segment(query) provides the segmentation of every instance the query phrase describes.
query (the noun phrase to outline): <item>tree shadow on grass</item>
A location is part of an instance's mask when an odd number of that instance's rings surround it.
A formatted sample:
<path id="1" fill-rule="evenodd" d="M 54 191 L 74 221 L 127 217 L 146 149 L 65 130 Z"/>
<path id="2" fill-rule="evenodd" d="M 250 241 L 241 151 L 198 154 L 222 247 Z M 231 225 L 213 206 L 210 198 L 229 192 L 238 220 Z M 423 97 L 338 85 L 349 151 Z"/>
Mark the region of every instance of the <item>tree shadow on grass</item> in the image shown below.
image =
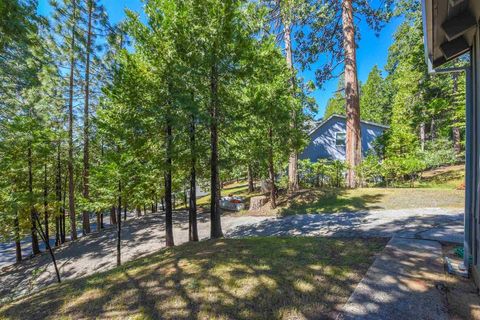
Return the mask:
<path id="1" fill-rule="evenodd" d="M 334 318 L 374 259 L 374 255 L 385 246 L 385 239 L 356 240 L 316 238 L 252 238 L 219 240 L 183 245 L 173 249 L 163 250 L 158 253 L 125 265 L 112 271 L 50 287 L 40 292 L 1 309 L 0 316 L 12 319 L 40 318 L 51 319 L 62 317 L 73 318 L 118 318 L 137 317 L 151 319 L 288 319 L 296 318 L 315 319 L 329 319 Z"/>

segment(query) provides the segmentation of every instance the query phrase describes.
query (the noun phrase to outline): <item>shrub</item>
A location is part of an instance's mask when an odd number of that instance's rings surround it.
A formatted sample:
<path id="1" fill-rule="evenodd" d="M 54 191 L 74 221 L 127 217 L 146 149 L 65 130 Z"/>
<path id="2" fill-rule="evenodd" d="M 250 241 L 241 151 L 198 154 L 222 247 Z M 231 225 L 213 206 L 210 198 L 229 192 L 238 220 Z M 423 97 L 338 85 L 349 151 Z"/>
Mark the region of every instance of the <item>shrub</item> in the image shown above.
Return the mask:
<path id="1" fill-rule="evenodd" d="M 391 157 L 384 160 L 381 166 L 381 170 L 384 177 L 387 182 L 391 182 L 408 181 L 413 184 L 419 177 L 419 173 L 425 169 L 426 165 L 424 161 L 415 155 L 406 155 L 402 157 Z"/>
<path id="2" fill-rule="evenodd" d="M 440 138 L 432 141 L 428 141 L 425 145 L 425 150 L 420 153 L 421 157 L 424 161 L 427 168 L 435 168 L 441 166 L 455 164 L 458 160 L 457 155 L 455 154 L 453 146 L 453 142 L 448 139 L 444 138 Z"/>
<path id="3" fill-rule="evenodd" d="M 369 154 L 363 159 L 362 163 L 355 168 L 356 173 L 361 185 L 366 185 L 377 184 L 383 180 L 381 169 L 381 165 L 379 157 L 374 154 Z"/>
<path id="4" fill-rule="evenodd" d="M 320 187 L 327 186 L 340 187 L 343 185 L 344 181 L 346 166 L 345 161 L 335 160 L 333 161 L 325 159 L 320 159 L 316 162 L 312 163 L 309 159 L 299 161 L 299 171 L 300 183 L 304 186 L 315 186 Z"/>

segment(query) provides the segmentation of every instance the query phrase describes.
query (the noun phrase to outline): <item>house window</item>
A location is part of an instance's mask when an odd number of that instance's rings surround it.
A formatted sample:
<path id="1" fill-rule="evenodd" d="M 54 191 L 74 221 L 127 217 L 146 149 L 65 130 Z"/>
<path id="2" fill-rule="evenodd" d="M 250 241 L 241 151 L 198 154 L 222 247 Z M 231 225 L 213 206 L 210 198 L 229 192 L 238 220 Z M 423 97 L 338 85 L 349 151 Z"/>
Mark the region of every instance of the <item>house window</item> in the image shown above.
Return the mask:
<path id="1" fill-rule="evenodd" d="M 346 133 L 344 132 L 337 132 L 335 138 L 335 142 L 336 146 L 345 146 L 346 140 Z"/>

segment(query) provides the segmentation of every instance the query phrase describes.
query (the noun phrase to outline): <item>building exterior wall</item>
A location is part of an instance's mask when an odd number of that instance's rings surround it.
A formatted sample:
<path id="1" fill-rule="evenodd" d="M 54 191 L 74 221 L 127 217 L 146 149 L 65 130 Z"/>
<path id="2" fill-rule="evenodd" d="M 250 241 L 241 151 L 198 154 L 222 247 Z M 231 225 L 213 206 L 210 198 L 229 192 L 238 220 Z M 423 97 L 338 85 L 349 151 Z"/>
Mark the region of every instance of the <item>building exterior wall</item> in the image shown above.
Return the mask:
<path id="1" fill-rule="evenodd" d="M 315 162 L 319 159 L 341 160 L 345 160 L 345 146 L 336 146 L 336 133 L 346 133 L 346 119 L 342 117 L 333 116 L 324 123 L 313 132 L 310 134 L 310 142 L 301 154 L 299 159 L 310 159 L 310 161 Z M 366 156 L 368 152 L 373 148 L 374 141 L 386 130 L 384 127 L 376 126 L 372 124 L 361 122 L 362 155 Z"/>
<path id="2" fill-rule="evenodd" d="M 465 246 L 470 257 L 472 274 L 478 287 L 480 284 L 480 222 L 480 130 L 480 32 L 480 28 L 477 27 L 477 31 L 474 39 L 471 57 L 471 70 L 467 74 L 467 82 L 470 86 L 467 90 L 467 131 L 466 141 L 467 151 L 467 159 L 466 168 L 467 172 L 466 189 L 465 220 Z M 470 258 L 466 255 L 467 259 Z"/>

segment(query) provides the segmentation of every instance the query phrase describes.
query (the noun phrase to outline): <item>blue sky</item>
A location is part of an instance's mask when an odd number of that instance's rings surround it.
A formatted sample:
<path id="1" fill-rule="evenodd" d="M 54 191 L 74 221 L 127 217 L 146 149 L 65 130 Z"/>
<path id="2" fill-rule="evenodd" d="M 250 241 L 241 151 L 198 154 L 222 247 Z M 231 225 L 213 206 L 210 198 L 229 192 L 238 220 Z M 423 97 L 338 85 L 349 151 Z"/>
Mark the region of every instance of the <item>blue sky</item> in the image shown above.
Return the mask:
<path id="1" fill-rule="evenodd" d="M 378 37 L 375 34 L 363 20 L 360 24 L 361 41 L 358 43 L 357 58 L 359 80 L 364 83 L 367 80 L 368 74 L 374 65 L 378 65 L 381 69 L 385 65 L 387 58 L 389 46 L 392 44 L 394 32 L 403 19 L 396 18 L 386 25 Z M 122 20 L 125 16 L 124 12 L 125 8 L 138 12 L 142 12 L 142 5 L 141 0 L 101 0 L 106 9 L 111 22 L 116 23 Z M 315 98 L 319 108 L 317 118 L 322 117 L 328 100 L 333 94 L 337 87 L 338 79 L 332 79 L 324 84 L 321 90 L 317 89 L 312 95 Z M 40 14 L 47 16 L 49 15 L 50 8 L 48 4 L 48 0 L 39 0 L 39 6 L 38 10 Z M 310 69 L 299 74 L 306 80 L 314 80 L 314 72 L 316 65 L 312 65 Z"/>

